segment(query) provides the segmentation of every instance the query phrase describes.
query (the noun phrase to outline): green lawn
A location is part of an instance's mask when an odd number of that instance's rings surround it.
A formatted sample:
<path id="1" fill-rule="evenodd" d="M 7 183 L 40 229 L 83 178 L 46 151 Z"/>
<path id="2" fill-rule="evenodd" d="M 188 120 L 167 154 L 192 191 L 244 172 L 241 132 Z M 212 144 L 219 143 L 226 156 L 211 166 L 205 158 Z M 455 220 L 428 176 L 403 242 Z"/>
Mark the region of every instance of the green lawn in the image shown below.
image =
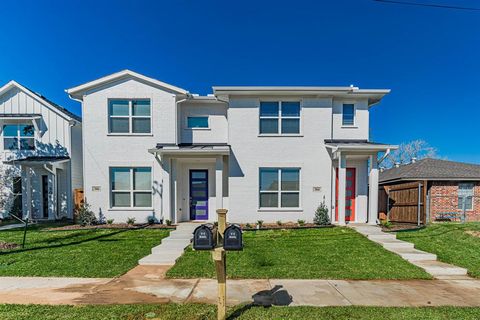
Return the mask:
<path id="1" fill-rule="evenodd" d="M 196 304 L 179 305 L 175 304 L 168 304 L 164 305 L 118 305 L 76 306 L 0 305 L 0 320 L 28 320 L 32 319 L 41 320 L 102 320 L 125 319 L 131 320 L 150 319 L 180 319 L 184 320 L 205 319 L 216 319 L 216 307 L 212 305 Z M 296 319 L 329 320 L 333 319 L 342 320 L 354 319 L 359 320 L 370 320 L 374 319 L 389 320 L 471 320 L 478 319 L 480 308 L 429 307 L 421 308 L 398 308 L 364 307 L 274 307 L 269 308 L 245 306 L 239 306 L 229 310 L 229 319 L 242 319 L 246 320 L 265 319 Z"/>
<path id="2" fill-rule="evenodd" d="M 137 265 L 139 259 L 149 254 L 152 247 L 159 244 L 162 238 L 166 237 L 169 231 L 154 229 L 126 230 L 87 230 L 65 231 L 43 231 L 48 225 L 34 225 L 28 230 L 26 249 L 19 248 L 11 251 L 0 251 L 0 276 L 47 276 L 92 277 L 113 277 L 123 274 Z M 23 235 L 23 229 L 0 231 L 0 240 L 21 244 Z"/>
<path id="3" fill-rule="evenodd" d="M 308 279 L 430 279 L 430 276 L 421 269 L 407 262 L 398 256 L 385 250 L 377 244 L 372 242 L 352 229 L 339 227 L 333 228 L 288 230 L 248 231 L 244 233 L 244 250 L 240 252 L 227 252 L 227 275 L 231 278 L 285 278 Z M 167 276 L 174 278 L 215 278 L 215 271 L 210 252 L 206 251 L 193 251 L 189 247 L 183 256 L 179 259 L 174 267 L 168 271 Z"/>
<path id="4" fill-rule="evenodd" d="M 466 224 L 452 223 L 433 224 L 424 229 L 413 231 L 398 232 L 396 238 L 414 243 L 416 248 L 422 250 L 436 254 L 439 260 L 445 262 L 453 264 L 462 267 L 467 268 L 470 275 L 475 277 L 480 278 L 480 223 L 467 223 Z M 466 232 L 478 232 L 478 237 L 476 237 Z"/>

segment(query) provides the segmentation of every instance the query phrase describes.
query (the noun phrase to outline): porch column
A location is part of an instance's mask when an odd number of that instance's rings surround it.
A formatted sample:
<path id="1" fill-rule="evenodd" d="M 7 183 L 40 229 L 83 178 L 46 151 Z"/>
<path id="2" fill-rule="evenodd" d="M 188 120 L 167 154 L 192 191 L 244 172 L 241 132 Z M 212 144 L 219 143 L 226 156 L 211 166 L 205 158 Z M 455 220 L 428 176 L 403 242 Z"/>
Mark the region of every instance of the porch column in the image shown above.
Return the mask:
<path id="1" fill-rule="evenodd" d="M 216 195 L 216 209 L 223 209 L 223 166 L 224 168 L 223 156 L 217 156 L 216 159 L 215 181 Z"/>
<path id="2" fill-rule="evenodd" d="M 369 175 L 369 191 L 368 202 L 369 206 L 368 215 L 368 224 L 375 225 L 377 224 L 378 208 L 378 169 L 377 154 L 370 156 Z"/>
<path id="3" fill-rule="evenodd" d="M 340 151 L 339 155 L 338 182 L 338 205 L 337 209 L 338 213 L 338 225 L 345 225 L 345 208 L 346 202 L 345 204 L 346 180 L 346 157 Z"/>
<path id="4" fill-rule="evenodd" d="M 178 185 L 177 172 L 177 160 L 175 159 L 171 159 L 170 174 L 170 183 L 171 181 L 170 188 L 170 213 L 171 219 L 174 223 L 178 223 L 177 218 L 177 189 Z"/>
<path id="5" fill-rule="evenodd" d="M 26 214 L 23 214 L 23 218 L 27 218 L 31 219 L 33 218 L 32 211 L 32 197 L 31 172 L 30 167 L 26 167 L 25 169 L 26 187 L 25 192 L 26 190 Z"/>

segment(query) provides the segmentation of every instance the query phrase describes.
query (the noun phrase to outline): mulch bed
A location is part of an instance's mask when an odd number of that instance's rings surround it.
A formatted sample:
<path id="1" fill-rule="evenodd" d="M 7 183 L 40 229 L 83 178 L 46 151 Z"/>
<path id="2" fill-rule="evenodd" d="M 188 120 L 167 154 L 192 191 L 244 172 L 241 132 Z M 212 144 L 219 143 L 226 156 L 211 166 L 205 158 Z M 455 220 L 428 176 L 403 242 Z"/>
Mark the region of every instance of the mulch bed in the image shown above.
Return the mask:
<path id="1" fill-rule="evenodd" d="M 0 250 L 7 250 L 14 249 L 20 247 L 18 244 L 14 243 L 10 243 L 2 241 L 0 241 Z"/>
<path id="2" fill-rule="evenodd" d="M 414 230 L 419 229 L 424 227 L 420 226 L 419 228 L 419 226 L 415 224 L 400 223 L 397 223 L 393 224 L 389 227 L 381 226 L 383 232 L 393 232 L 410 230 Z"/>
<path id="3" fill-rule="evenodd" d="M 318 225 L 311 223 L 306 223 L 302 225 L 300 225 L 297 223 L 290 222 L 286 222 L 279 225 L 275 223 L 264 223 L 260 229 L 257 229 L 257 225 L 255 224 L 250 224 L 247 228 L 247 224 L 240 224 L 241 229 L 246 231 L 253 230 L 261 230 L 282 229 L 303 229 L 318 228 L 333 227 L 333 225 Z"/>
<path id="4" fill-rule="evenodd" d="M 107 225 L 109 224 L 96 225 L 88 226 L 74 225 L 70 225 L 58 227 L 48 228 L 43 230 L 50 231 L 59 231 L 80 230 L 103 229 L 175 229 L 175 226 L 170 226 L 163 224 L 154 224 L 150 225 L 148 224 L 144 224 L 140 225 L 140 224 L 131 225 L 124 223 L 120 223 L 118 224 L 113 224 Z"/>

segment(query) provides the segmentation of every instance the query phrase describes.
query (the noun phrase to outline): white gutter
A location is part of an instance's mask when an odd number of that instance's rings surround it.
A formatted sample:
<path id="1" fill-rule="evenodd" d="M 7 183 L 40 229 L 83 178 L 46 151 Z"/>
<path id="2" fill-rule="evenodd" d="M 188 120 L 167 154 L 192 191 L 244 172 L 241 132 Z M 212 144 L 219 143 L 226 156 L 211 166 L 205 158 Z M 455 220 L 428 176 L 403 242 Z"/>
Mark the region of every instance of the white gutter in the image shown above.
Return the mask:
<path id="1" fill-rule="evenodd" d="M 383 162 L 390 153 L 391 152 L 391 148 L 388 148 L 385 153 L 377 162 L 378 165 Z"/>

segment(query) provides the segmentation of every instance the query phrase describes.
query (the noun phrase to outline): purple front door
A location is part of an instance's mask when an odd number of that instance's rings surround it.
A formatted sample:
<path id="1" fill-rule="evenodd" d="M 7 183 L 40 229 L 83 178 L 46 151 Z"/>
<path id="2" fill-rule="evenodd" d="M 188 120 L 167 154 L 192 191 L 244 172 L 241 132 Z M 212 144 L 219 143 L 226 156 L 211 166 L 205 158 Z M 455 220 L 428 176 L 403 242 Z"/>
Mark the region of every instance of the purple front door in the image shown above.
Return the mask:
<path id="1" fill-rule="evenodd" d="M 190 220 L 208 220 L 208 170 L 201 169 L 203 170 L 190 170 L 189 174 L 190 194 Z"/>

